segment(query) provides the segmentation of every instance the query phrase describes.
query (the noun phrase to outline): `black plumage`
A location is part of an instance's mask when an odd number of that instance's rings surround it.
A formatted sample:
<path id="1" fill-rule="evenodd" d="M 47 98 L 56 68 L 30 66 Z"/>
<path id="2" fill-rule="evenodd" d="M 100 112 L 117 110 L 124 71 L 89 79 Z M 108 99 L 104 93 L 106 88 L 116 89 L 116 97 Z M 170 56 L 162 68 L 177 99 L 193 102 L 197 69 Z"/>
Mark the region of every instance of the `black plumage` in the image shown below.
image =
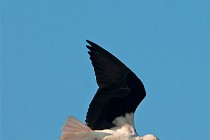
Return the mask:
<path id="1" fill-rule="evenodd" d="M 86 122 L 89 127 L 94 130 L 100 130 L 107 129 L 111 128 L 115 126 L 112 122 L 115 118 L 121 116 L 125 115 L 125 113 L 129 113 L 133 112 L 134 113 L 137 107 L 144 98 L 146 96 L 146 92 L 144 86 L 138 77 L 127 67 L 118 59 L 110 53 L 93 42 L 86 40 L 91 45 L 87 45 L 89 55 L 93 65 L 96 77 L 96 80 L 99 87 L 94 97 L 89 106 L 86 118 Z"/>

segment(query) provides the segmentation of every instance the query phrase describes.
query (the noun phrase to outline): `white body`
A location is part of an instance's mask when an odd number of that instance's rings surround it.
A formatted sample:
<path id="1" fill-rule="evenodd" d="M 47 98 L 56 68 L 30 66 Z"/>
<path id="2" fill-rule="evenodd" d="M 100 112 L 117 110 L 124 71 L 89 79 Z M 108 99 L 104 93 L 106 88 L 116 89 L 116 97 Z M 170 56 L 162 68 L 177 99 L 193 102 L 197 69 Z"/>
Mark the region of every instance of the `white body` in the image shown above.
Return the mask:
<path id="1" fill-rule="evenodd" d="M 133 113 L 129 114 L 126 114 L 125 117 L 119 117 L 117 118 L 112 122 L 117 126 L 110 129 L 100 130 L 92 130 L 74 117 L 68 117 L 68 118 L 62 130 L 62 135 L 60 139 L 61 140 L 159 140 L 158 138 L 150 134 L 146 135 L 142 137 L 138 136 L 134 128 L 133 123 Z"/>

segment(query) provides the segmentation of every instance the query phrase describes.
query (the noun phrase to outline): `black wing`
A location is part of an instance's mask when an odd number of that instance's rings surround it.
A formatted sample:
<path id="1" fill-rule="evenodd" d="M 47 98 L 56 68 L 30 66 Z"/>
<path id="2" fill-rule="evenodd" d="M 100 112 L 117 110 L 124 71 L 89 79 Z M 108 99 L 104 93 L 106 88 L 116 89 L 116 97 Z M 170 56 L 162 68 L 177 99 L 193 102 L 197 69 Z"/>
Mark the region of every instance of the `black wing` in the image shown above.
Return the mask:
<path id="1" fill-rule="evenodd" d="M 118 59 L 107 51 L 96 44 L 88 40 L 86 41 L 91 45 L 86 47 L 89 49 L 89 53 L 92 64 L 94 68 L 97 83 L 99 87 L 94 97 L 89 106 L 86 118 L 86 122 L 89 127 L 94 130 L 98 130 L 107 129 L 111 128 L 115 126 L 112 122 L 115 118 L 132 112 L 134 113 L 137 107 L 144 98 L 146 96 L 146 92 L 142 83 L 135 74 Z"/>

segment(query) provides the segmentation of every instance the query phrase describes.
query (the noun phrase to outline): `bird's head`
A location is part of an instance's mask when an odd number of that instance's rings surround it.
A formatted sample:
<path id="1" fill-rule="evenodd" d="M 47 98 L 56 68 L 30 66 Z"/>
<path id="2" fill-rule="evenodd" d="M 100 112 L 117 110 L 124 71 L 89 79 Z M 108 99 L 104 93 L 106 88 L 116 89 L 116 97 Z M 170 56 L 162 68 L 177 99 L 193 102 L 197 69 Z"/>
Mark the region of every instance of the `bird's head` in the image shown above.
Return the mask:
<path id="1" fill-rule="evenodd" d="M 143 139 L 141 140 L 161 140 L 155 136 L 151 134 L 148 134 L 142 137 Z"/>

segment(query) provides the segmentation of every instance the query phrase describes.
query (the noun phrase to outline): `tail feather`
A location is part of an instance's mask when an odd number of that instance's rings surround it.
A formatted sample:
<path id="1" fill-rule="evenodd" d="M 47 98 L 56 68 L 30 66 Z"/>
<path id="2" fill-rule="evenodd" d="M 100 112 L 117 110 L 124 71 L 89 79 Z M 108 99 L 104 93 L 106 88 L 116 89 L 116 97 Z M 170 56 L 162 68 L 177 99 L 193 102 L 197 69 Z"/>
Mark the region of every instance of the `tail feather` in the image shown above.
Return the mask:
<path id="1" fill-rule="evenodd" d="M 69 117 L 68 117 L 65 124 L 62 129 L 62 134 L 60 140 L 82 140 L 80 139 L 85 140 L 93 140 L 89 138 L 86 136 L 92 131 L 89 127 L 85 125 L 81 122 L 75 118 L 71 116 Z"/>

